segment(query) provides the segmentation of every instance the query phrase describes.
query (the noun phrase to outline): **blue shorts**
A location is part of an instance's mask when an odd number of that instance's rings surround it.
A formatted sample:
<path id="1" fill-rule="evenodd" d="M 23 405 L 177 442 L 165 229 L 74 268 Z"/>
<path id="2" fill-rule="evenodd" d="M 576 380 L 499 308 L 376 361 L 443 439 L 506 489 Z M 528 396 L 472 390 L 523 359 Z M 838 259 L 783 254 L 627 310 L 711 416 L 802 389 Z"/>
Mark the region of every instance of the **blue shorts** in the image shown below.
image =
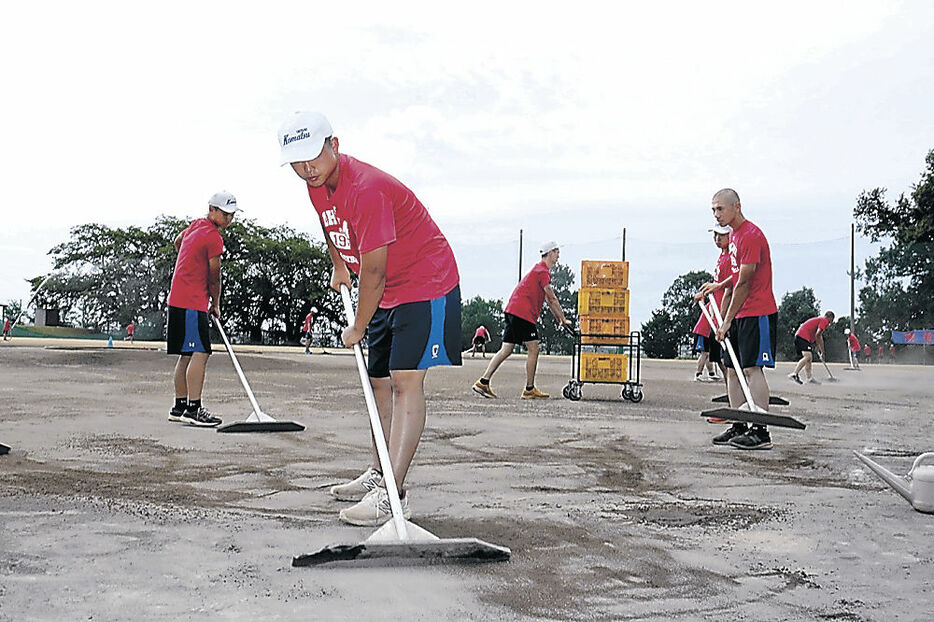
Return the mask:
<path id="1" fill-rule="evenodd" d="M 776 347 L 777 323 L 777 312 L 767 316 L 752 316 L 734 319 L 731 324 L 728 336 L 739 360 L 740 368 L 764 367 L 775 368 L 774 354 Z M 723 362 L 728 367 L 732 366 L 728 352 L 724 349 L 723 356 Z"/>
<path id="2" fill-rule="evenodd" d="M 704 352 L 710 352 L 710 344 L 712 340 L 707 336 L 701 335 L 694 333 L 695 341 L 693 350 L 695 353 Z"/>
<path id="3" fill-rule="evenodd" d="M 167 332 L 167 354 L 189 355 L 195 352 L 212 353 L 209 329 L 209 321 L 207 312 L 169 306 Z"/>
<path id="4" fill-rule="evenodd" d="M 461 365 L 461 289 L 457 286 L 446 295 L 432 300 L 407 303 L 388 309 L 378 309 L 368 325 L 368 345 L 369 349 L 368 374 L 374 378 L 386 378 L 395 370 L 419 370 L 441 365 Z"/>

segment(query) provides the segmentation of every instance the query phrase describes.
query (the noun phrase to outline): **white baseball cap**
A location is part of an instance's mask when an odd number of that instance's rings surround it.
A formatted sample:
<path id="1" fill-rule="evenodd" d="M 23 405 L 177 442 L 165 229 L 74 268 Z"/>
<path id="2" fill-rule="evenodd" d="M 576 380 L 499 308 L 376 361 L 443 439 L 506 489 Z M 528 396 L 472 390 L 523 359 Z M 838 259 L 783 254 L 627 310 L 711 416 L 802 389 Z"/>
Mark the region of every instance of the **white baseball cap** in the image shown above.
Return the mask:
<path id="1" fill-rule="evenodd" d="M 326 117 L 321 113 L 299 111 L 291 114 L 288 118 L 280 127 L 278 137 L 280 148 L 280 158 L 282 166 L 295 162 L 301 162 L 315 159 L 320 155 L 323 148 L 325 139 L 333 135 L 333 131 Z"/>
<path id="2" fill-rule="evenodd" d="M 224 190 L 216 193 L 209 199 L 208 205 L 215 207 L 229 214 L 233 214 L 239 210 L 236 198 L 230 193 Z"/>
<path id="3" fill-rule="evenodd" d="M 559 245 L 554 241 L 549 241 L 542 244 L 539 249 L 540 254 L 544 255 L 553 250 L 559 249 Z"/>
<path id="4" fill-rule="evenodd" d="M 721 235 L 725 235 L 731 233 L 732 229 L 729 225 L 716 225 L 708 230 L 708 232 L 716 233 Z"/>

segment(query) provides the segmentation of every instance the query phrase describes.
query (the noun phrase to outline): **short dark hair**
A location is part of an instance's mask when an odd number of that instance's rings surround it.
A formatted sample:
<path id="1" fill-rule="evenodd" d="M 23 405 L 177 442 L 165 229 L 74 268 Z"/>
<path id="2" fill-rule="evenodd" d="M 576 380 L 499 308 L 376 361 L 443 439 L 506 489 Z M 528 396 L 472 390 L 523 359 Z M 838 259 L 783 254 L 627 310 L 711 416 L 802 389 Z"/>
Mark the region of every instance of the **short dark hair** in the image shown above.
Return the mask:
<path id="1" fill-rule="evenodd" d="M 730 188 L 724 188 L 714 193 L 712 201 L 725 200 L 731 205 L 735 205 L 741 202 L 737 192 Z"/>

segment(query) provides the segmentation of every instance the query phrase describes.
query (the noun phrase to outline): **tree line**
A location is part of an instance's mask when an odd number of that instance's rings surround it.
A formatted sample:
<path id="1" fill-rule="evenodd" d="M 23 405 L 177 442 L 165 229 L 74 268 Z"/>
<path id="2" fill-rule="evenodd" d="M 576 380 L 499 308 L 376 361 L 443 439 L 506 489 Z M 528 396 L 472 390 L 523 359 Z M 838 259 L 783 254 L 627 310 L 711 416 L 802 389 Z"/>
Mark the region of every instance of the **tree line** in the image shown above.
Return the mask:
<path id="1" fill-rule="evenodd" d="M 864 268 L 854 276 L 864 284 L 859 291 L 855 333 L 863 344 L 872 344 L 874 357 L 879 345 L 884 345 L 887 352 L 893 332 L 934 328 L 934 187 L 934 149 L 925 157 L 925 166 L 918 183 L 892 203 L 887 200 L 885 187 L 862 192 L 857 199 L 853 214 L 858 231 L 873 241 L 883 243 L 879 253 L 866 261 Z M 650 319 L 642 325 L 643 343 L 648 357 L 674 358 L 689 347 L 692 341 L 691 333 L 700 311 L 691 297 L 703 283 L 712 280 L 711 273 L 699 271 L 679 275 L 663 296 L 660 308 L 653 310 Z M 821 302 L 810 287 L 803 287 L 782 297 L 778 315 L 777 356 L 783 360 L 794 360 L 794 332 L 803 321 L 821 313 Z M 828 361 L 846 361 L 846 347 L 842 331 L 850 325 L 849 316 L 837 316 L 825 339 Z M 919 349 L 897 346 L 900 362 L 921 361 L 924 353 Z"/>
<path id="2" fill-rule="evenodd" d="M 48 251 L 53 261 L 53 275 L 36 297 L 35 308 L 58 308 L 62 323 L 100 333 L 120 334 L 130 322 L 136 324 L 136 337 L 144 341 L 164 339 L 168 295 L 177 254 L 173 241 L 190 221 L 162 215 L 149 227 L 114 228 L 94 223 L 72 227 L 68 239 Z M 249 219 L 237 220 L 221 232 L 226 250 L 222 258 L 222 317 L 226 331 L 239 342 L 277 344 L 298 342 L 304 319 L 313 306 L 318 309 L 315 327 L 326 343 L 336 344 L 341 330 L 346 324 L 340 295 L 330 289 L 331 263 L 325 245 L 287 226 L 264 227 Z M 503 322 L 503 300 L 478 297 L 464 300 L 462 319 L 462 350 L 469 349 L 477 325 L 485 325 L 493 339 L 487 351 L 500 348 Z M 569 318 L 574 319 L 577 302 L 573 270 L 559 263 L 553 271 L 552 286 Z M 542 316 L 541 345 L 545 353 L 570 353 L 574 340 L 560 328 L 547 310 Z M 17 317 L 20 303 L 11 303 L 4 309 L 8 317 Z M 44 275 L 30 279 L 33 292 L 44 279 Z"/>

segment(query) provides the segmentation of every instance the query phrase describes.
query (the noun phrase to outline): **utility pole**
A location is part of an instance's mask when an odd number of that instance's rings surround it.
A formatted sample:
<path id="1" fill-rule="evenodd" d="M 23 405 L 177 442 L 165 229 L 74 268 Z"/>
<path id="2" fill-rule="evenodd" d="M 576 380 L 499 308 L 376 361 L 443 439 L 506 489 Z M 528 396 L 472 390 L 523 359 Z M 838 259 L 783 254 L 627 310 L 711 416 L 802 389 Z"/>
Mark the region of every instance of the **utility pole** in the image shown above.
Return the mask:
<path id="1" fill-rule="evenodd" d="M 621 261 L 626 261 L 626 229 L 625 226 L 622 230 L 622 236 L 621 257 Z"/>
<path id="2" fill-rule="evenodd" d="M 855 334 L 855 223 L 851 223 L 851 247 L 850 276 L 850 328 L 851 334 Z"/>
<path id="3" fill-rule="evenodd" d="M 519 241 L 518 264 L 518 277 L 517 282 L 522 280 L 522 263 L 523 241 L 523 231 L 524 230 L 520 229 L 519 236 Z"/>

